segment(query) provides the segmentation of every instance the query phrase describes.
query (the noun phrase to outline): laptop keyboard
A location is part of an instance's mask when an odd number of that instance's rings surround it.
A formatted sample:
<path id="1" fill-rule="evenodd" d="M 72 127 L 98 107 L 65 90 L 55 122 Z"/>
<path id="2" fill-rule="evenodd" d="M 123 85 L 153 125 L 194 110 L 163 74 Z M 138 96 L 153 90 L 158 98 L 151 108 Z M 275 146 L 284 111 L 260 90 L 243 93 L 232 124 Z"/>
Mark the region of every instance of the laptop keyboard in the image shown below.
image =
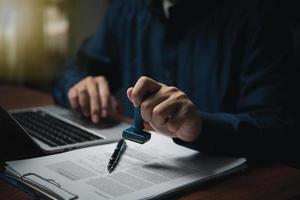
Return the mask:
<path id="1" fill-rule="evenodd" d="M 63 146 L 66 145 L 85 142 L 90 141 L 104 139 L 98 136 L 97 136 L 77 127 L 67 123 L 52 116 L 44 112 L 40 111 L 35 112 L 33 111 L 25 111 L 27 112 L 13 113 L 12 115 L 27 131 L 31 136 L 45 143 L 51 147 Z"/>

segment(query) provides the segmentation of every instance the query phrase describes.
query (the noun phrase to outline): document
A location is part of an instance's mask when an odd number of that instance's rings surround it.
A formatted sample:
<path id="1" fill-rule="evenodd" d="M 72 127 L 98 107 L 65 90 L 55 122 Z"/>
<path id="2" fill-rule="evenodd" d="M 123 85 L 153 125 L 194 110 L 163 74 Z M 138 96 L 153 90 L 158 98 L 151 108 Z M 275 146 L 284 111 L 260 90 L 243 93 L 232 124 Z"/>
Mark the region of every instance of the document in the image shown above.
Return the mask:
<path id="1" fill-rule="evenodd" d="M 246 160 L 242 158 L 216 157 L 211 157 L 190 149 L 175 144 L 172 139 L 158 133 L 152 132 L 152 139 L 147 143 L 143 145 L 127 141 L 127 148 L 121 157 L 119 163 L 111 174 L 107 170 L 107 164 L 116 144 L 107 144 L 91 147 L 76 150 L 54 155 L 31 159 L 7 162 L 6 172 L 12 174 L 17 177 L 34 174 L 46 180 L 50 180 L 56 184 L 69 194 L 74 194 L 74 198 L 64 198 L 65 195 L 60 195 L 61 199 L 83 199 L 81 200 L 118 199 L 130 200 L 137 199 L 148 199 L 161 196 L 188 186 L 193 184 L 202 182 L 240 170 L 245 167 Z M 42 181 L 34 180 L 49 189 Z M 52 188 L 52 193 L 60 193 Z"/>

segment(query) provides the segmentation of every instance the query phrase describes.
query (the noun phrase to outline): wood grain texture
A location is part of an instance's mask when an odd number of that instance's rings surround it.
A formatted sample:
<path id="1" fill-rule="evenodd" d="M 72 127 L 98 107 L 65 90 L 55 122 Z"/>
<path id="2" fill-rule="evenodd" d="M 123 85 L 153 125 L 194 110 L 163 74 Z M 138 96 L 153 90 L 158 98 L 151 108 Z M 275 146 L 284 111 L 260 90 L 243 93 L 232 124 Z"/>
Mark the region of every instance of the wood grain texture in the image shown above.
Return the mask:
<path id="1" fill-rule="evenodd" d="M 25 193 L 19 190 L 18 190 L 11 186 L 1 180 L 0 181 L 0 199 L 3 200 L 32 200 L 32 198 Z"/>
<path id="2" fill-rule="evenodd" d="M 53 101 L 50 95 L 40 92 L 36 91 L 26 88 L 11 86 L 0 86 L 0 104 L 6 108 L 7 109 L 26 108 L 36 106 L 40 106 L 49 105 L 53 104 Z"/>
<path id="3" fill-rule="evenodd" d="M 293 200 L 300 199 L 300 170 L 287 166 L 277 164 L 279 165 L 269 165 L 249 167 L 245 173 L 228 178 L 203 185 L 196 186 L 188 191 L 180 192 L 177 194 L 170 197 L 170 199 L 191 200 L 197 199 L 240 200 L 240 199 L 245 200 L 265 200 L 269 199 L 276 200 Z M 0 101 L 1 105 L 8 109 L 32 107 L 35 106 L 49 105 L 53 104 L 51 96 L 47 94 L 25 88 L 8 86 L 0 86 Z M 0 200 L 27 200 L 32 199 L 27 195 L 4 182 L 0 180 Z M 126 118 L 122 120 L 129 121 Z"/>
<path id="4" fill-rule="evenodd" d="M 274 166 L 269 166 L 250 168 L 246 173 L 223 181 L 218 183 L 210 184 L 204 187 L 201 187 L 196 191 L 178 199 L 182 200 L 203 199 L 233 200 L 264 200 L 268 199 L 273 200 L 296 199 L 300 199 L 300 170 L 286 166 L 280 165 L 272 165 Z"/>
<path id="5" fill-rule="evenodd" d="M 22 108 L 32 107 L 38 105 L 49 105 L 54 104 L 50 95 L 35 91 L 26 88 L 11 86 L 0 86 L 0 104 L 7 109 L 11 109 Z M 23 192 L 0 180 L 0 200 L 31 200 L 32 198 Z M 1 166 L 0 170 L 2 170 Z"/>

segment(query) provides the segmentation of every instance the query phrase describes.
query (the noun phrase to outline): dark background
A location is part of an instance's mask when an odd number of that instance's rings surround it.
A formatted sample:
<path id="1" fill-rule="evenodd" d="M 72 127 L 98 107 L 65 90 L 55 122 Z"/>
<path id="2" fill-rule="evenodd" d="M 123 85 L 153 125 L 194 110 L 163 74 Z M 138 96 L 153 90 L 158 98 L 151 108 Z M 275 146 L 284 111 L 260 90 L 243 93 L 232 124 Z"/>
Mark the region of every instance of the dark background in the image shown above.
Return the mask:
<path id="1" fill-rule="evenodd" d="M 61 69 L 66 59 L 75 54 L 82 41 L 96 30 L 108 6 L 108 0 L 0 0 L 0 84 L 24 85 L 33 88 L 45 91 L 50 92 L 53 81 Z"/>
<path id="2" fill-rule="evenodd" d="M 101 20 L 109 4 L 109 0 L 0 0 L 0 85 L 4 84 L 23 85 L 50 93 L 53 81 L 61 69 L 66 59 L 75 54 L 82 40 L 95 31 Z M 284 16 L 288 18 L 290 28 L 293 35 L 294 51 L 296 65 L 300 68 L 300 8 L 297 4 L 297 0 L 279 0 L 279 9 Z"/>

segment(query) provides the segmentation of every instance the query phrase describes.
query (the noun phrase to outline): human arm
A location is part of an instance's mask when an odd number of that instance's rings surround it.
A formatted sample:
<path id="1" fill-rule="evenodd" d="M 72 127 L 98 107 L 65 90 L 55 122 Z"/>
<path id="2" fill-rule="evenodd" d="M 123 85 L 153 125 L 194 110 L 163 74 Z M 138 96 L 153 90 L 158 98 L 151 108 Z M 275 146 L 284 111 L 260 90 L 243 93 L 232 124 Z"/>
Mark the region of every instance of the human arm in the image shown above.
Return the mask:
<path id="1" fill-rule="evenodd" d="M 101 107 L 105 108 L 113 104 L 111 100 L 111 93 L 117 90 L 120 85 L 118 75 L 121 73 L 118 73 L 119 69 L 116 40 L 113 33 L 113 29 L 112 25 L 114 20 L 113 14 L 116 5 L 112 5 L 108 11 L 96 33 L 83 42 L 79 50 L 74 58 L 69 60 L 65 65 L 65 68 L 58 78 L 54 86 L 53 96 L 56 103 L 62 106 L 71 108 L 78 113 L 87 117 L 95 113 L 100 113 Z M 102 116 L 107 116 L 104 111 Z M 96 116 L 94 122 L 98 121 Z M 114 109 L 106 109 L 110 111 Z"/>
<path id="2" fill-rule="evenodd" d="M 185 141 L 191 142 L 197 138 L 201 131 L 201 119 L 194 104 L 193 103 L 184 92 L 181 91 L 177 88 L 172 86 L 168 86 L 158 82 L 150 78 L 143 76 L 137 82 L 134 87 L 129 88 L 127 92 L 128 97 L 135 107 L 141 107 L 141 114 L 143 119 L 156 131 L 161 132 L 171 137 L 175 138 L 179 138 Z"/>
<path id="3" fill-rule="evenodd" d="M 295 110 L 295 100 L 294 95 L 296 91 L 293 89 L 293 67 L 289 62 L 291 53 L 290 38 L 289 34 L 286 28 L 282 28 L 280 21 L 267 14 L 260 19 L 254 19 L 253 21 L 262 23 L 246 25 L 247 29 L 242 31 L 247 34 L 245 42 L 245 45 L 236 45 L 244 48 L 236 49 L 235 51 L 241 52 L 237 60 L 242 60 L 237 71 L 238 75 L 233 77 L 236 81 L 238 90 L 237 95 L 232 99 L 236 100 L 235 108 L 228 112 L 218 111 L 214 113 L 207 113 L 201 110 L 197 111 L 201 120 L 199 127 L 195 129 L 201 132 L 195 131 L 196 137 L 191 137 L 192 141 L 175 134 L 170 134 L 167 129 L 167 134 L 176 137 L 175 142 L 206 153 L 218 155 L 222 155 L 245 156 L 249 158 L 259 159 L 266 159 L 288 156 L 294 143 L 293 139 L 295 135 L 293 129 L 295 122 L 294 112 Z M 159 89 L 148 88 L 150 93 Z M 143 97 L 144 93 L 139 94 L 146 101 L 148 98 Z M 169 117 L 164 116 L 160 118 L 168 120 Z M 178 93 L 178 89 L 173 89 L 174 93 Z M 167 94 L 161 92 L 162 97 Z M 144 119 L 149 122 L 146 115 Z M 132 99 L 130 93 L 128 98 Z M 142 109 L 143 116 L 143 105 L 141 105 Z M 172 114 L 171 117 L 177 116 Z"/>
<path id="4" fill-rule="evenodd" d="M 241 52 L 241 63 L 237 71 L 238 75 L 237 82 L 238 94 L 234 111 L 230 112 L 221 112 L 209 113 L 199 110 L 202 121 L 202 132 L 196 140 L 190 144 L 178 139 L 174 139 L 176 143 L 211 154 L 220 155 L 245 156 L 249 158 L 265 160 L 274 159 L 282 160 L 295 158 L 297 155 L 299 137 L 297 131 L 297 93 L 296 68 L 291 61 L 292 50 L 291 41 L 291 36 L 285 23 L 284 19 L 269 10 L 250 18 L 241 30 L 246 35 L 240 36 L 239 47 L 245 47 L 235 50 Z"/>

